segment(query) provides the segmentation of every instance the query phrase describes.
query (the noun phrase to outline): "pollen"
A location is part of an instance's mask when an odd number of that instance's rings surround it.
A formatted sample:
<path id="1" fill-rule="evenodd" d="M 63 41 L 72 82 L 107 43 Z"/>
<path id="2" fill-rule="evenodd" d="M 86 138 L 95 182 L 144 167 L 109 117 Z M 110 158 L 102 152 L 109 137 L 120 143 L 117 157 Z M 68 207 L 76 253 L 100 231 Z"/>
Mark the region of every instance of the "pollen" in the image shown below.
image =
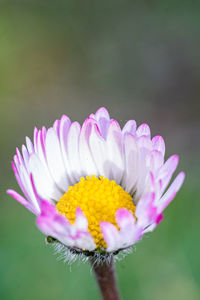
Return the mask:
<path id="1" fill-rule="evenodd" d="M 58 212 L 66 216 L 72 225 L 75 221 L 75 216 L 76 208 L 80 207 L 84 214 L 87 218 L 88 222 L 88 229 L 93 237 L 96 244 L 96 248 L 107 248 L 106 242 L 104 241 L 102 233 L 100 227 L 100 222 L 105 221 L 109 222 L 116 226 L 117 230 L 118 228 L 115 217 L 116 211 L 120 208 L 125 208 L 129 210 L 135 218 L 135 207 L 131 196 L 119 185 L 115 181 L 111 181 L 103 176 L 98 177 L 94 176 L 88 176 L 85 178 L 81 178 L 79 183 L 69 187 L 66 193 L 64 194 L 56 205 Z"/>

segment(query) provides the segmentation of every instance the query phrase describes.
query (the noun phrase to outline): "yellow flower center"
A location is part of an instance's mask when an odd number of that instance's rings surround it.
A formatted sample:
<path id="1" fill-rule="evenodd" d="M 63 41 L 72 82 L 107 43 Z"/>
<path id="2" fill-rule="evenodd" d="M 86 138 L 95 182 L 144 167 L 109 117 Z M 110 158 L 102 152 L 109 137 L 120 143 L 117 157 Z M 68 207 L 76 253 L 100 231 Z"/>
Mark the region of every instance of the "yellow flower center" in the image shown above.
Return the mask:
<path id="1" fill-rule="evenodd" d="M 80 207 L 84 214 L 87 218 L 88 222 L 88 229 L 93 237 L 98 248 L 105 248 L 107 247 L 102 235 L 101 230 L 99 225 L 101 221 L 106 221 L 111 223 L 119 229 L 117 225 L 115 217 L 116 211 L 120 208 L 127 208 L 135 217 L 135 207 L 133 203 L 132 197 L 120 186 L 115 182 L 101 176 L 98 178 L 94 176 L 88 176 L 85 178 L 81 178 L 80 182 L 74 185 L 69 187 L 67 192 L 63 195 L 59 201 L 56 206 L 59 213 L 64 214 L 68 218 L 71 223 L 75 223 L 75 216 L 76 208 Z"/>

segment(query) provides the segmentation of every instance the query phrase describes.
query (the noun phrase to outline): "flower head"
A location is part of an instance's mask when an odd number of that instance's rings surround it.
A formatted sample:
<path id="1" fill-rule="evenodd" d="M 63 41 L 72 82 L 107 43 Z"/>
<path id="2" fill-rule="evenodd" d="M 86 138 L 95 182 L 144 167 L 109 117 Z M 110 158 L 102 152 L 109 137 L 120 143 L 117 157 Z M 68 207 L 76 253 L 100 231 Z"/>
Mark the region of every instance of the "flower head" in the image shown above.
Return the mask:
<path id="1" fill-rule="evenodd" d="M 173 199 L 184 181 L 184 172 L 179 173 L 169 188 L 165 191 L 178 164 L 178 155 L 173 155 L 164 163 L 165 144 L 161 135 L 151 138 L 150 127 L 146 124 L 142 124 L 137 129 L 135 121 L 129 120 L 121 130 L 118 121 L 111 119 L 105 108 L 101 108 L 85 120 L 82 126 L 75 122 L 71 123 L 70 119 L 64 114 L 60 120 L 56 120 L 53 126 L 47 130 L 44 126 L 40 131 L 35 128 L 33 142 L 27 137 L 26 146 L 22 145 L 22 155 L 17 148 L 12 165 L 16 178 L 25 198 L 11 189 L 7 192 L 37 216 L 36 224 L 42 232 L 53 240 L 73 251 L 92 255 L 98 253 L 117 253 L 121 250 L 128 248 L 138 241 L 147 232 L 153 231 L 163 218 L 163 211 Z"/>

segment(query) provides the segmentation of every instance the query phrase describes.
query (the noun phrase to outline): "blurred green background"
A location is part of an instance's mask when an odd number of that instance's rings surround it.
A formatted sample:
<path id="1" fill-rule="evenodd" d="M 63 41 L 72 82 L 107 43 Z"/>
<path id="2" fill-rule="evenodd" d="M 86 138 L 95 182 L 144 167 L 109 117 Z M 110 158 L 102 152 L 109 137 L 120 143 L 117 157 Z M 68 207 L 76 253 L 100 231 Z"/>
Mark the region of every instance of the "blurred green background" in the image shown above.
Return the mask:
<path id="1" fill-rule="evenodd" d="M 64 113 L 81 122 L 92 112 L 96 111 L 100 106 L 106 106 L 113 117 L 119 120 L 121 124 L 130 119 L 136 119 L 137 123 L 148 122 L 154 135 L 160 134 L 164 136 L 167 146 L 167 157 L 175 153 L 180 154 L 179 170 L 184 170 L 187 175 L 183 188 L 165 213 L 165 219 L 155 232 L 146 236 L 137 245 L 137 250 L 116 265 L 122 299 L 153 300 L 196 300 L 200 299 L 200 239 L 199 234 L 200 220 L 199 216 L 200 204 L 199 172 L 200 124 L 200 1 L 117 1 L 19 0 L 0 0 L 0 143 L 1 149 L 0 176 L 1 187 L 0 220 L 0 299 L 12 300 L 31 299 L 100 299 L 96 285 L 89 264 L 74 263 L 71 267 L 57 260 L 51 248 L 44 243 L 44 237 L 35 227 L 35 217 L 4 192 L 11 187 L 19 191 L 11 169 L 10 162 L 17 146 L 21 146 L 26 135 L 32 137 L 34 126 L 49 126 Z"/>

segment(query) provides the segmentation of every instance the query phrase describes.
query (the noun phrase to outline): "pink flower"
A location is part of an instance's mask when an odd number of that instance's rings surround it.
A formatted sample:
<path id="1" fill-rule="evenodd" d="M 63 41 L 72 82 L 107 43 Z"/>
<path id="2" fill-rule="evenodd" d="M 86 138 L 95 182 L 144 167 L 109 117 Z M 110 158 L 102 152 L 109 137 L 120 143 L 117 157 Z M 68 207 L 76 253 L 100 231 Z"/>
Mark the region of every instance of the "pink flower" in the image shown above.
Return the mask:
<path id="1" fill-rule="evenodd" d="M 152 138 L 149 126 L 145 123 L 136 128 L 136 122 L 132 120 L 128 121 L 122 130 L 116 120 L 110 119 L 108 112 L 105 108 L 101 108 L 85 120 L 82 126 L 77 122 L 71 123 L 70 119 L 64 114 L 60 120 L 56 120 L 53 126 L 47 130 L 43 126 L 41 130 L 34 129 L 33 144 L 27 136 L 26 146 L 22 146 L 21 154 L 17 148 L 12 165 L 17 181 L 25 197 L 12 190 L 8 190 L 9 194 L 37 216 L 37 226 L 46 236 L 50 236 L 58 242 L 72 250 L 95 253 L 114 253 L 131 246 L 139 240 L 146 232 L 153 231 L 163 218 L 163 212 L 166 207 L 173 199 L 184 181 L 184 172 L 179 173 L 168 189 L 165 191 L 178 164 L 178 155 L 173 155 L 164 162 L 165 144 L 162 136 L 156 136 Z"/>

